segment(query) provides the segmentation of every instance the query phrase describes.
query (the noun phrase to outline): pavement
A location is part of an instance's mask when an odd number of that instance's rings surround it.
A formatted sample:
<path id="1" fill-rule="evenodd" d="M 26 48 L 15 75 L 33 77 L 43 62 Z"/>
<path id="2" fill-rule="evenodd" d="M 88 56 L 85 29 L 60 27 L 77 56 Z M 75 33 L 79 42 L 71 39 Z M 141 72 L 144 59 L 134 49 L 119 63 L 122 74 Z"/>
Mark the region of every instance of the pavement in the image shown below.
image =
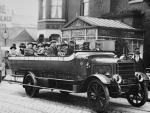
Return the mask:
<path id="1" fill-rule="evenodd" d="M 88 104 L 87 98 L 87 94 L 85 93 L 72 93 L 68 95 L 62 95 L 59 91 L 55 90 L 54 91 L 43 89 L 40 90 L 40 92 L 36 98 L 32 98 L 27 95 L 24 89 L 21 85 L 13 84 L 9 84 L 9 83 L 5 81 L 2 81 L 1 85 L 0 83 L 0 113 L 97 113 L 93 111 Z M 108 107 L 104 113 L 150 113 L 150 103 L 148 102 L 143 105 L 144 106 L 139 107 L 135 107 L 131 106 L 125 98 L 110 98 L 109 106 Z"/>

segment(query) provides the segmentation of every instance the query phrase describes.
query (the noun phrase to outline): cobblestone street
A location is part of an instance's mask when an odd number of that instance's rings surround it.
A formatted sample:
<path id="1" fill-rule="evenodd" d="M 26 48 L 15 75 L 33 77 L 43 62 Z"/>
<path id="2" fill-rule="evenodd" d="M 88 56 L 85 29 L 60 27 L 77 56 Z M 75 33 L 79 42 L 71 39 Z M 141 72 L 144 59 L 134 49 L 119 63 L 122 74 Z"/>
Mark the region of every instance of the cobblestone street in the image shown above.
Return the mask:
<path id="1" fill-rule="evenodd" d="M 37 98 L 31 98 L 27 96 L 24 90 L 21 85 L 13 84 L 11 84 L 5 81 L 3 81 L 0 85 L 0 113 L 96 113 L 90 109 L 87 103 L 87 101 L 86 94 L 71 94 L 67 96 L 62 95 L 62 94 L 57 91 L 52 92 L 48 90 L 40 90 L 40 92 Z M 150 103 L 148 102 L 143 106 L 141 108 L 137 108 L 133 107 L 128 103 L 126 99 L 119 98 L 117 99 L 112 99 L 111 97 L 109 107 L 106 113 L 146 113 L 150 112 L 150 107 L 149 109 Z"/>

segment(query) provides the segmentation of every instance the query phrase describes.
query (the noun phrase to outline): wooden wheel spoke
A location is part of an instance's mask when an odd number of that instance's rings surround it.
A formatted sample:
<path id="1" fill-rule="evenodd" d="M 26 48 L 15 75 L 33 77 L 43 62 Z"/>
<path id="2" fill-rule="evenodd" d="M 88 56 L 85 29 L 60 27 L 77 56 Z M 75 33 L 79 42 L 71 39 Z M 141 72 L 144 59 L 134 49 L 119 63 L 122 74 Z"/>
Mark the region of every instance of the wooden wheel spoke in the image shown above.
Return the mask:
<path id="1" fill-rule="evenodd" d="M 94 86 L 90 88 L 93 89 L 94 93 L 98 93 L 97 92 Z"/>
<path id="2" fill-rule="evenodd" d="M 98 101 L 100 104 L 102 108 L 104 104 L 103 105 L 103 100 L 102 99 L 98 97 Z"/>
<path id="3" fill-rule="evenodd" d="M 103 92 L 99 94 L 96 96 L 100 96 L 106 94 Z"/>
<path id="4" fill-rule="evenodd" d="M 97 91 L 98 93 L 101 92 L 102 88 L 101 86 L 100 86 Z"/>
<path id="5" fill-rule="evenodd" d="M 94 108 L 97 100 L 95 99 L 93 99 L 92 104 L 92 105 Z"/>
<path id="6" fill-rule="evenodd" d="M 136 103 L 138 103 L 138 99 L 136 95 Z"/>

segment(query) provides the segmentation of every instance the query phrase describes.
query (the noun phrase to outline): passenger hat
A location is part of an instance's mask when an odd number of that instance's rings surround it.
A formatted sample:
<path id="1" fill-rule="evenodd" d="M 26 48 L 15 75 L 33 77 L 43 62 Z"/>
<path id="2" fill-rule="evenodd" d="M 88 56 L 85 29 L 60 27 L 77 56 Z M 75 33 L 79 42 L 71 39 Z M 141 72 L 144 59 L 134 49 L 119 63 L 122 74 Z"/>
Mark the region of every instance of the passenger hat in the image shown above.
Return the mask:
<path id="1" fill-rule="evenodd" d="M 49 42 L 52 43 L 50 44 L 58 42 L 55 40 L 53 40 Z"/>
<path id="2" fill-rule="evenodd" d="M 10 49 L 16 49 L 16 47 L 15 46 L 11 46 Z"/>
<path id="3" fill-rule="evenodd" d="M 30 42 L 26 45 L 32 44 L 33 46 L 33 44 L 34 43 Z"/>
<path id="4" fill-rule="evenodd" d="M 42 43 L 38 43 L 38 47 L 41 47 L 43 44 Z"/>
<path id="5" fill-rule="evenodd" d="M 60 46 L 62 47 L 63 46 L 68 46 L 68 44 L 63 42 L 63 44 L 62 42 Z"/>
<path id="6" fill-rule="evenodd" d="M 48 46 L 49 48 L 49 44 L 45 43 L 47 44 L 44 44 L 44 47 Z"/>
<path id="7" fill-rule="evenodd" d="M 90 43 L 88 42 L 84 42 L 83 45 L 85 47 L 89 46 Z"/>
<path id="8" fill-rule="evenodd" d="M 26 48 L 25 44 L 24 43 L 20 43 L 19 47 L 22 48 Z"/>
<path id="9" fill-rule="evenodd" d="M 142 54 L 138 51 L 135 51 L 134 54 Z"/>
<path id="10" fill-rule="evenodd" d="M 74 44 L 75 44 L 75 41 L 71 40 L 71 41 L 68 42 Z"/>

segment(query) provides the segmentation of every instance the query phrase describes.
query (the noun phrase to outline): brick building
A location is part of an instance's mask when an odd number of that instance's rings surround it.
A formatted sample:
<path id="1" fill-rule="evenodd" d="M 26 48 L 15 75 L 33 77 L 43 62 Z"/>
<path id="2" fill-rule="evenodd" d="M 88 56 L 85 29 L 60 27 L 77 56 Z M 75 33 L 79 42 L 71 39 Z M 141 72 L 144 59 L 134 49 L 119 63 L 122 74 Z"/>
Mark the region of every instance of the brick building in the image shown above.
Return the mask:
<path id="1" fill-rule="evenodd" d="M 147 68 L 148 67 L 150 67 L 150 37 L 149 39 L 150 33 L 150 1 L 148 0 L 111 0 L 110 7 L 110 12 L 108 13 L 103 14 L 101 17 L 105 18 L 118 20 L 122 22 L 135 28 L 137 28 L 145 30 L 144 37 L 144 50 L 143 52 L 144 58 L 146 61 Z M 135 47 L 139 47 L 139 44 L 140 42 L 136 40 L 132 40 L 132 43 L 133 41 Z"/>
<path id="2" fill-rule="evenodd" d="M 149 0 L 39 0 L 39 4 L 38 31 L 38 36 L 44 35 L 45 38 L 49 38 L 50 40 L 54 39 L 54 38 L 58 40 L 61 39 L 58 37 L 62 37 L 62 34 L 60 29 L 67 23 L 72 20 L 75 16 L 84 16 L 102 18 L 118 20 L 128 25 L 138 29 L 143 29 L 145 30 L 145 34 L 143 35 L 145 40 L 145 43 L 143 40 L 141 36 L 141 32 L 135 34 L 132 32 L 126 34 L 130 35 L 134 35 L 134 38 L 128 37 L 127 35 L 127 39 L 130 44 L 132 51 L 133 52 L 135 48 L 139 47 L 142 54 L 144 54 L 144 58 L 148 61 L 149 58 L 150 60 L 150 53 L 147 52 L 150 51 L 149 31 L 150 27 L 150 11 Z M 143 43 L 144 43 L 144 46 L 145 47 L 143 47 Z M 149 67 L 148 64 L 147 62 L 147 66 Z M 144 53 L 143 51 L 143 48 L 144 48 Z"/>

